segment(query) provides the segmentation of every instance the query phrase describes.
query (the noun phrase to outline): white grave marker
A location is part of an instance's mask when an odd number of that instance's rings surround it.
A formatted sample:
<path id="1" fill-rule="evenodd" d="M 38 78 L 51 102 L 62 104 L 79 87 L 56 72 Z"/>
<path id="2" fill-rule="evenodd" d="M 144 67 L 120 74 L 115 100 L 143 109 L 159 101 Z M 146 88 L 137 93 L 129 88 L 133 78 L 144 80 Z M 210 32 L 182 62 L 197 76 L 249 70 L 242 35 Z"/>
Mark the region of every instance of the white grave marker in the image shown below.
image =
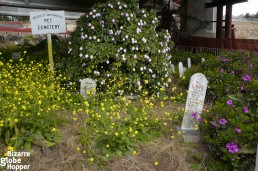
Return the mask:
<path id="1" fill-rule="evenodd" d="M 20 53 L 15 52 L 13 53 L 12 54 L 12 59 L 16 60 L 20 59 L 21 55 Z"/>
<path id="2" fill-rule="evenodd" d="M 203 57 L 201 60 L 201 63 L 205 62 L 205 59 Z"/>
<path id="3" fill-rule="evenodd" d="M 92 94 L 93 95 L 97 94 L 96 93 L 96 88 L 97 84 L 96 84 L 95 80 L 94 80 L 90 78 L 86 78 L 82 80 L 81 79 L 80 88 L 80 93 L 83 97 L 87 98 L 89 97 L 88 93 Z"/>
<path id="4" fill-rule="evenodd" d="M 182 62 L 179 62 L 179 66 L 178 64 L 179 70 L 179 75 L 180 79 L 182 76 L 183 78 L 184 70 Z"/>
<path id="5" fill-rule="evenodd" d="M 256 158 L 255 171 L 258 171 L 258 142 L 257 145 L 257 149 L 256 154 Z"/>
<path id="6" fill-rule="evenodd" d="M 198 73 L 197 73 L 193 75 L 192 76 L 190 80 L 189 89 L 187 97 L 186 105 L 183 120 L 182 126 L 181 127 L 181 131 L 184 131 L 183 137 L 185 141 L 196 142 L 200 141 L 199 140 L 199 136 L 193 134 L 198 134 L 198 131 L 195 131 L 195 125 L 197 124 L 197 120 L 203 109 L 203 108 L 208 81 L 204 74 Z M 192 118 L 192 114 L 195 113 L 196 111 L 198 115 L 196 119 Z"/>
<path id="7" fill-rule="evenodd" d="M 191 68 L 191 60 L 192 59 L 188 58 L 188 68 Z"/>
<path id="8" fill-rule="evenodd" d="M 175 68 L 174 64 L 172 64 L 170 65 L 173 73 L 175 73 Z"/>

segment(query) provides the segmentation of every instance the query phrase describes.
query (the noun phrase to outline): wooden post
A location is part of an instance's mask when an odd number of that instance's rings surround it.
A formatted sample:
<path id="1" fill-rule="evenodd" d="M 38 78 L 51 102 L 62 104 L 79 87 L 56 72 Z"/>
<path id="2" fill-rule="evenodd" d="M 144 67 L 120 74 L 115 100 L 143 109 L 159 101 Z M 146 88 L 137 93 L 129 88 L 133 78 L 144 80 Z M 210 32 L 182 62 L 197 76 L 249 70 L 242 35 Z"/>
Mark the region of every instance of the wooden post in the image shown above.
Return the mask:
<path id="1" fill-rule="evenodd" d="M 217 6 L 217 17 L 216 32 L 216 38 L 222 38 L 222 26 L 223 12 L 223 6 Z"/>
<path id="2" fill-rule="evenodd" d="M 226 4 L 226 16 L 225 31 L 225 38 L 227 39 L 231 39 L 231 35 L 232 19 L 232 4 L 228 4 L 227 6 Z"/>
<path id="3" fill-rule="evenodd" d="M 48 46 L 49 61 L 50 65 L 50 70 L 53 71 L 54 71 L 54 65 L 53 58 L 52 43 L 51 34 L 49 34 L 51 33 L 47 34 Z"/>

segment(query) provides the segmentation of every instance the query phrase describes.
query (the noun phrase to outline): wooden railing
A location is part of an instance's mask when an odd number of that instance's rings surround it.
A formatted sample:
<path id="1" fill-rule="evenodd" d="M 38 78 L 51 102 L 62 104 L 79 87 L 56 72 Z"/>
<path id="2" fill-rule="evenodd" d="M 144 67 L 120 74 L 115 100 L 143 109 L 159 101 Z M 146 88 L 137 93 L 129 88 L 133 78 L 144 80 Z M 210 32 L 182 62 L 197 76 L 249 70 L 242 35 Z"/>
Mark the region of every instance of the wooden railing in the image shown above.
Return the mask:
<path id="1" fill-rule="evenodd" d="M 258 52 L 258 40 L 256 39 L 222 39 L 214 38 L 196 37 L 188 37 L 190 38 L 182 39 L 177 43 L 177 48 L 181 49 L 184 48 L 188 51 L 192 50 L 193 52 L 204 51 L 212 52 L 215 54 L 219 53 L 221 51 L 226 49 L 231 50 L 242 50 L 240 49 L 248 50 L 251 52 Z"/>

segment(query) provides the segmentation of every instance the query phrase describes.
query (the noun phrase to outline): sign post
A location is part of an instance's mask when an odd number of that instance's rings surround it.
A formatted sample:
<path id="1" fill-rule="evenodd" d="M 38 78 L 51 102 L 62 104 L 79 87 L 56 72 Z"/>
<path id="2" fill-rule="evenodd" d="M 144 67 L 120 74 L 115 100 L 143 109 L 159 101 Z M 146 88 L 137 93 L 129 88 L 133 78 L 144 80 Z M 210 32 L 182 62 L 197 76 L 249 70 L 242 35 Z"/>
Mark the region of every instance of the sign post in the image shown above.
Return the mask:
<path id="1" fill-rule="evenodd" d="M 53 53 L 52 48 L 52 43 L 51 34 L 49 34 L 51 33 L 47 34 L 48 50 L 49 57 L 50 69 L 52 72 L 54 69 Z"/>
<path id="2" fill-rule="evenodd" d="M 31 24 L 32 34 L 47 34 L 48 46 L 49 61 L 50 65 L 50 70 L 53 71 L 54 69 L 53 54 L 52 50 L 52 46 L 51 33 L 64 33 L 66 32 L 66 28 L 65 17 L 64 11 L 51 11 L 48 10 L 44 11 L 40 11 L 34 12 L 36 11 L 30 12 L 30 18 Z"/>

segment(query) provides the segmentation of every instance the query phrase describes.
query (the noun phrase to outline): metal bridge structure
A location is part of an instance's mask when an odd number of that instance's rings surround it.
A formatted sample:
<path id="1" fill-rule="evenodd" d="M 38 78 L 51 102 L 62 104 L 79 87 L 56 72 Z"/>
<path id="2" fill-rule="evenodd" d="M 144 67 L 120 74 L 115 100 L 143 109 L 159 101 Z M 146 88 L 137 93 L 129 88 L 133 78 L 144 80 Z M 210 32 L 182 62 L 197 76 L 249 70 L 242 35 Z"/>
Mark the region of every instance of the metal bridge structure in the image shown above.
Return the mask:
<path id="1" fill-rule="evenodd" d="M 63 10 L 65 11 L 66 19 L 78 19 L 81 15 L 89 10 L 94 4 L 106 2 L 106 0 L 0 0 L 0 15 L 13 16 L 29 16 L 29 12 L 31 11 L 44 10 Z"/>

